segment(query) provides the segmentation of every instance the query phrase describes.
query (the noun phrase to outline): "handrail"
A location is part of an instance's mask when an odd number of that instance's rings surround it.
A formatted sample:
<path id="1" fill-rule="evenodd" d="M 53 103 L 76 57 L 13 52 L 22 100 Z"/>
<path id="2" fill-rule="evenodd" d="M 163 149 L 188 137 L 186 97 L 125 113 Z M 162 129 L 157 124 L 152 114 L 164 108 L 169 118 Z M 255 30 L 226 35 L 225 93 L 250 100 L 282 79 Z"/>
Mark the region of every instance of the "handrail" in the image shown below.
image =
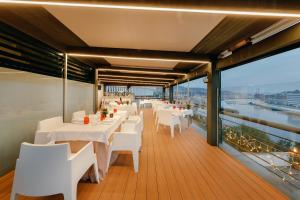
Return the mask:
<path id="1" fill-rule="evenodd" d="M 242 115 L 241 115 L 227 111 L 225 109 L 219 113 L 232 117 L 248 121 L 267 126 L 278 129 L 284 130 L 290 132 L 297 133 L 295 134 L 300 134 L 300 128 L 294 127 L 291 126 L 269 121 L 255 118 Z"/>

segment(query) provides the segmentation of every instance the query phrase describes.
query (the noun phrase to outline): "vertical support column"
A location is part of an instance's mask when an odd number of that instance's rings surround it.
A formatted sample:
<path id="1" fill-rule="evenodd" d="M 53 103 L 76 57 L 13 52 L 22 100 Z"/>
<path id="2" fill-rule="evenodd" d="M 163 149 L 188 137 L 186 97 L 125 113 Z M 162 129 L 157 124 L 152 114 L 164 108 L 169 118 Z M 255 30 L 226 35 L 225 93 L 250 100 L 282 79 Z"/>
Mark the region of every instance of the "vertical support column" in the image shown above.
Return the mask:
<path id="1" fill-rule="evenodd" d="M 176 87 L 176 103 L 178 103 L 179 90 L 178 81 L 175 83 L 177 84 Z"/>
<path id="2" fill-rule="evenodd" d="M 162 99 L 165 100 L 165 98 L 166 88 L 164 86 L 162 89 Z"/>
<path id="3" fill-rule="evenodd" d="M 208 74 L 207 95 L 207 141 L 210 145 L 217 146 L 218 144 L 219 124 L 219 118 L 220 98 L 220 88 L 221 84 L 220 71 L 216 69 L 216 63 L 212 62 L 209 67 Z"/>
<path id="4" fill-rule="evenodd" d="M 130 91 L 130 87 L 132 86 L 128 85 L 127 86 L 127 93 L 131 92 Z"/>
<path id="5" fill-rule="evenodd" d="M 103 83 L 103 89 L 102 87 L 103 93 L 103 95 L 105 95 L 107 88 L 106 90 L 106 85 L 107 84 Z"/>
<path id="6" fill-rule="evenodd" d="M 187 96 L 189 102 L 190 100 L 190 92 L 189 79 L 188 80 L 188 85 Z"/>
<path id="7" fill-rule="evenodd" d="M 173 90 L 173 86 L 170 86 L 169 89 L 169 102 L 172 103 L 174 98 Z"/>
<path id="8" fill-rule="evenodd" d="M 63 73 L 64 71 L 63 78 L 63 118 L 64 122 L 66 122 L 67 116 L 67 82 L 68 66 L 68 56 L 65 52 L 64 57 L 64 68 Z"/>
<path id="9" fill-rule="evenodd" d="M 99 83 L 98 78 L 98 74 L 99 70 L 97 69 L 95 69 L 94 85 L 94 96 L 93 94 L 94 98 L 94 103 L 93 101 L 94 109 L 94 113 L 96 113 L 97 112 L 99 107 L 98 102 L 98 87 Z"/>

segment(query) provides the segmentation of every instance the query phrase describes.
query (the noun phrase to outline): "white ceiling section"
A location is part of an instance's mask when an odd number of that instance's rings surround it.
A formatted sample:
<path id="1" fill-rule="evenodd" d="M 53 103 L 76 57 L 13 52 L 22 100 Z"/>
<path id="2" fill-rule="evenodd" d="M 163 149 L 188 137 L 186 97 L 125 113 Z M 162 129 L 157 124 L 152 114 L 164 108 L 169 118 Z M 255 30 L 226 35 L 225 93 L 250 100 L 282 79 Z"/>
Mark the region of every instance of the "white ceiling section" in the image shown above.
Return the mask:
<path id="1" fill-rule="evenodd" d="M 177 51 L 188 52 L 202 39 L 225 17 L 224 15 L 208 14 L 186 13 L 163 12 L 155 11 L 128 10 L 112 9 L 87 8 L 69 7 L 57 7 L 45 6 L 47 10 L 67 27 L 90 46 L 97 47 L 125 48 L 134 49 L 158 50 L 171 51 Z M 127 61 L 122 64 L 131 65 L 143 65 L 150 66 L 152 62 L 142 62 L 134 60 Z M 174 67 L 177 63 L 156 62 L 157 67 Z M 121 64 L 119 59 L 106 59 L 112 64 Z"/>

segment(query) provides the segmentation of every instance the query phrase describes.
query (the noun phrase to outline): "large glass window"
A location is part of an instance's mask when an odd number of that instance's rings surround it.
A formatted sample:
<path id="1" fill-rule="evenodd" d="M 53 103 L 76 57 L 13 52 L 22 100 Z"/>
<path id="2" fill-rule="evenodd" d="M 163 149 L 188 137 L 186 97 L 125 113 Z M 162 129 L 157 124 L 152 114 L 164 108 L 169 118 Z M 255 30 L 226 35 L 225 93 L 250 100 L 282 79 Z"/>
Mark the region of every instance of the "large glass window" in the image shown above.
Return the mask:
<path id="1" fill-rule="evenodd" d="M 162 87 L 158 87 L 144 86 L 134 86 L 130 88 L 132 89 L 131 90 L 134 94 L 136 98 L 162 98 Z"/>
<path id="2" fill-rule="evenodd" d="M 222 72 L 221 91 L 221 105 L 223 110 L 221 115 L 222 125 L 222 137 L 220 141 L 227 147 L 232 147 L 276 175 L 281 177 L 284 182 L 288 182 L 295 186 L 300 188 L 299 164 L 300 160 L 300 90 L 300 69 L 299 65 L 300 49 L 296 49 L 227 70 Z"/>
<path id="3" fill-rule="evenodd" d="M 178 85 L 178 97 L 176 96 L 177 92 L 177 86 L 173 86 L 174 92 L 174 100 L 177 100 L 177 103 L 182 104 L 190 104 L 192 109 L 193 109 L 193 120 L 194 124 L 198 125 L 202 130 L 203 128 L 203 132 L 206 132 L 206 118 L 207 104 L 206 106 L 207 98 L 207 87 L 206 82 L 205 84 L 203 78 L 199 78 L 188 82 L 183 83 Z"/>

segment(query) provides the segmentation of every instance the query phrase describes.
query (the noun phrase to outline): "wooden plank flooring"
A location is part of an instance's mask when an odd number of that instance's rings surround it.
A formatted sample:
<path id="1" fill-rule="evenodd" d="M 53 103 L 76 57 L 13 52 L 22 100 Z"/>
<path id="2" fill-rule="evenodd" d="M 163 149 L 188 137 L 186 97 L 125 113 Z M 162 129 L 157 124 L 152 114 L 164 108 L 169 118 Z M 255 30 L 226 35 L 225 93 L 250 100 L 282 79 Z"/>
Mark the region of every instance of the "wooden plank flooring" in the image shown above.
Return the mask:
<path id="1" fill-rule="evenodd" d="M 159 132 L 155 131 L 153 115 L 151 109 L 145 109 L 145 128 L 143 138 L 143 146 L 140 155 L 140 164 L 139 173 L 135 174 L 133 170 L 132 158 L 130 154 L 122 153 L 110 169 L 106 178 L 99 184 L 83 183 L 79 183 L 78 188 L 78 200 L 117 200 L 121 199 L 128 200 L 141 200 L 145 199 L 152 200 L 160 199 L 165 200 L 194 199 L 251 199 L 255 200 L 262 199 L 287 199 L 287 197 L 221 150 L 215 147 L 210 146 L 206 143 L 205 139 L 201 136 L 192 128 L 185 130 L 180 134 L 176 131 L 174 139 L 171 139 L 169 129 L 165 127 L 160 127 Z M 12 172 L 0 178 L 0 199 L 5 200 L 9 199 L 13 176 Z M 19 199 L 63 199 L 63 195 L 56 195 L 51 197 L 37 198 L 22 197 Z"/>

